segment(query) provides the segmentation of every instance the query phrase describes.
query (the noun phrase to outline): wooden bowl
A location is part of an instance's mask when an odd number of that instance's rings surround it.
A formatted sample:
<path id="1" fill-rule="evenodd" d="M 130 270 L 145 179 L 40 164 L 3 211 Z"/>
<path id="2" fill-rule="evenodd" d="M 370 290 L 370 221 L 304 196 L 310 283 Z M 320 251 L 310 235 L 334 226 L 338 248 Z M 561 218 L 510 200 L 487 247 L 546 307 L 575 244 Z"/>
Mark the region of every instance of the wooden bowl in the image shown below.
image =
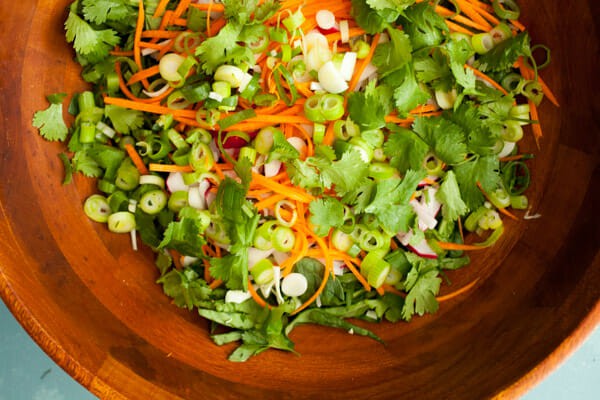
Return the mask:
<path id="1" fill-rule="evenodd" d="M 62 29 L 68 0 L 25 0 L 4 2 L 0 14 L 4 34 L 0 54 L 0 255 L 0 295 L 30 335 L 60 366 L 96 395 L 109 399 L 365 398 L 470 399 L 517 397 L 548 373 L 583 340 L 600 319 L 600 213 L 594 209 L 600 205 L 598 66 L 598 2 L 590 0 L 548 1 L 521 0 L 523 18 L 536 42 L 547 44 L 553 51 L 552 65 L 542 75 L 561 100 L 560 109 L 547 103 L 540 109 L 544 135 L 538 157 L 532 163 L 534 183 L 529 194 L 534 211 L 543 215 L 540 219 L 507 223 L 507 232 L 493 250 L 475 255 L 472 265 L 451 276 L 455 288 L 480 277 L 472 291 L 441 304 L 440 312 L 407 323 L 377 325 L 372 328 L 386 341 L 386 345 L 326 328 L 301 327 L 291 335 L 302 357 L 272 350 L 243 364 L 226 361 L 230 347 L 217 347 L 209 340 L 206 323 L 194 314 L 176 308 L 162 293 L 150 254 L 131 251 L 128 239 L 112 234 L 87 219 L 81 209 L 82 199 L 93 191 L 93 183 L 78 177 L 72 185 L 62 186 L 61 145 L 43 142 L 31 125 L 33 112 L 46 107 L 44 95 L 57 92 L 71 93 L 84 87 Z"/>

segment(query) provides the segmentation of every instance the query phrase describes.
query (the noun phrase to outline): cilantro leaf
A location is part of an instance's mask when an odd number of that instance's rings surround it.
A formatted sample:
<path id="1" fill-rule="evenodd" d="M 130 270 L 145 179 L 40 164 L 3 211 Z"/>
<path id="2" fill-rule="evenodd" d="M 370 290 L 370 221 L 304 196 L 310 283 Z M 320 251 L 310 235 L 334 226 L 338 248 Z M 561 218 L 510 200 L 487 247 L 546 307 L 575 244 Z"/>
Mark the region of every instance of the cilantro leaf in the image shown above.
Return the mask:
<path id="1" fill-rule="evenodd" d="M 41 136 L 50 141 L 64 141 L 68 134 L 68 128 L 63 118 L 63 109 L 62 102 L 66 94 L 62 93 L 46 97 L 50 103 L 49 107 L 44 110 L 37 111 L 33 117 L 32 125 L 39 129 Z"/>
<path id="2" fill-rule="evenodd" d="M 424 54 L 414 57 L 414 68 L 416 72 L 417 79 L 421 82 L 431 85 L 433 89 L 447 92 L 451 90 L 454 84 L 454 77 L 448 63 L 448 60 L 443 52 L 437 48 L 430 54 Z"/>
<path id="3" fill-rule="evenodd" d="M 462 199 L 460 191 L 456 177 L 453 171 L 449 170 L 444 177 L 443 181 L 435 195 L 437 200 L 442 204 L 442 216 L 452 221 L 456 221 L 461 216 L 465 214 L 468 210 L 467 206 Z"/>
<path id="4" fill-rule="evenodd" d="M 480 56 L 476 61 L 474 66 L 483 72 L 496 71 L 506 71 L 512 68 L 514 64 L 520 56 L 531 57 L 530 38 L 526 32 L 522 32 L 499 43 L 486 53 Z"/>
<path id="5" fill-rule="evenodd" d="M 417 50 L 436 46 L 440 44 L 449 33 L 449 29 L 445 22 L 444 18 L 437 14 L 429 2 L 422 2 L 408 7 L 401 16 L 400 22 L 403 27 L 404 31 L 408 33 L 412 44 L 413 49 Z"/>
<path id="6" fill-rule="evenodd" d="M 412 131 L 408 129 L 393 125 L 394 126 L 388 126 L 390 133 L 387 140 L 384 144 L 384 154 L 390 159 L 389 164 L 404 174 L 409 169 L 416 170 L 422 168 L 423 162 L 429 150 L 429 146 L 417 135 Z"/>
<path id="7" fill-rule="evenodd" d="M 495 191 L 501 180 L 499 174 L 499 162 L 497 156 L 482 156 L 478 157 L 474 157 L 467 162 L 456 165 L 454 169 L 459 187 L 464 201 L 469 209 L 474 210 L 484 203 L 485 198 L 477 186 L 477 181 L 481 184 L 483 189 L 487 192 Z"/>
<path id="8" fill-rule="evenodd" d="M 327 183 L 327 187 L 333 185 L 335 190 L 338 195 L 343 196 L 344 194 L 353 190 L 358 186 L 367 178 L 369 170 L 369 164 L 364 161 L 360 152 L 353 147 L 343 153 L 340 160 L 331 162 L 325 167 L 321 167 L 321 178 L 322 182 Z"/>
<path id="9" fill-rule="evenodd" d="M 414 217 L 414 212 L 409 203 L 410 198 L 420 181 L 425 175 L 423 170 L 418 171 L 408 170 L 403 179 L 395 178 L 386 179 L 377 183 L 375 195 L 370 204 L 365 208 L 365 212 L 374 214 L 384 229 L 389 232 L 393 232 L 408 231 Z"/>
<path id="10" fill-rule="evenodd" d="M 196 272 L 190 268 L 186 268 L 182 271 L 173 269 L 158 279 L 157 283 L 162 284 L 164 293 L 173 299 L 174 303 L 178 306 L 187 308 L 191 310 L 195 306 L 200 305 L 202 301 L 210 299 L 212 291 Z"/>
<path id="11" fill-rule="evenodd" d="M 383 78 L 390 73 L 403 67 L 412 60 L 412 48 L 409 36 L 401 30 L 388 25 L 386 30 L 390 37 L 390 41 L 378 45 L 373 56 L 372 63 L 377 67 L 379 76 Z"/>
<path id="12" fill-rule="evenodd" d="M 296 159 L 286 164 L 286 170 L 293 184 L 308 190 L 317 189 L 322 189 L 323 185 L 320 178 L 318 170 L 314 166 L 310 164 L 310 159 L 303 161 Z"/>
<path id="13" fill-rule="evenodd" d="M 406 280 L 408 282 L 407 287 L 408 292 L 402 310 L 402 318 L 409 322 L 415 313 L 421 316 L 426 313 L 433 313 L 438 310 L 439 304 L 435 297 L 439 291 L 442 279 L 438 276 L 439 272 L 437 268 L 432 268 L 424 259 L 414 260 L 417 256 L 413 257 L 410 253 L 406 255 L 414 266 L 409 273 Z"/>
<path id="14" fill-rule="evenodd" d="M 96 24 L 102 24 L 109 20 L 116 21 L 123 19 L 129 16 L 130 10 L 123 0 L 83 0 L 82 12 L 85 19 Z"/>
<path id="15" fill-rule="evenodd" d="M 114 105 L 109 104 L 105 106 L 104 113 L 106 117 L 110 119 L 116 131 L 120 133 L 127 134 L 142 127 L 144 120 L 144 112 L 137 110 L 133 110 Z"/>
<path id="16" fill-rule="evenodd" d="M 201 233 L 200 224 L 195 220 L 191 218 L 183 218 L 179 221 L 170 222 L 166 229 L 162 240 L 158 247 L 160 249 L 167 248 L 175 250 L 184 255 L 195 256 L 202 253 L 202 246 L 206 243 Z"/>
<path id="17" fill-rule="evenodd" d="M 80 172 L 86 177 L 97 178 L 102 176 L 103 171 L 93 157 L 92 158 L 84 148 L 83 150 L 77 151 L 74 155 L 72 161 L 75 171 Z"/>
<path id="18" fill-rule="evenodd" d="M 413 126 L 413 130 L 430 146 L 437 157 L 448 164 L 456 164 L 464 160 L 466 155 L 467 150 L 464 133 L 460 127 L 452 122 L 441 117 L 420 117 L 415 119 Z"/>
<path id="19" fill-rule="evenodd" d="M 312 225 L 314 225 L 313 230 L 319 237 L 327 236 L 331 228 L 340 227 L 344 222 L 344 206 L 340 201 L 333 197 L 326 196 L 312 201 L 309 206 L 310 214 L 309 218 Z"/>
<path id="20" fill-rule="evenodd" d="M 270 151 L 267 161 L 278 160 L 287 161 L 292 160 L 298 158 L 300 154 L 299 154 L 298 150 L 291 145 L 280 130 L 274 130 L 273 137 L 273 144 Z"/>
<path id="21" fill-rule="evenodd" d="M 201 45 L 196 49 L 196 53 L 204 71 L 210 75 L 221 65 L 230 62 L 236 64 L 240 64 L 244 61 L 250 65 L 254 64 L 254 59 L 252 51 L 248 48 L 237 44 L 238 38 L 242 30 L 242 26 L 234 23 L 227 23 L 219 32 L 218 34 L 203 41 Z"/>
<path id="22" fill-rule="evenodd" d="M 423 91 L 418 84 L 412 64 L 406 64 L 403 68 L 396 70 L 385 77 L 384 82 L 390 86 L 395 88 L 393 94 L 394 103 L 399 116 L 407 116 L 409 112 L 417 106 L 426 102 L 430 97 L 429 93 Z"/>
<path id="23" fill-rule="evenodd" d="M 384 85 L 377 85 L 375 81 L 370 81 L 363 92 L 352 92 L 348 97 L 348 105 L 347 107 L 350 119 L 365 129 L 376 129 L 385 126 L 385 117 L 391 111 L 390 106 L 391 92 L 389 88 Z"/>
<path id="24" fill-rule="evenodd" d="M 80 17 L 75 12 L 70 11 L 67 19 L 65 22 L 66 36 L 67 42 L 72 42 L 75 49 L 78 53 L 84 56 L 88 56 L 92 59 L 98 61 L 109 55 L 109 51 L 120 41 L 119 37 L 116 31 L 112 29 L 94 29 L 90 24 Z"/>
<path id="25" fill-rule="evenodd" d="M 370 7 L 366 0 L 351 0 L 352 5 L 351 10 L 351 14 L 359 26 L 364 29 L 366 33 L 373 34 L 383 31 L 388 22 L 392 22 L 397 16 L 397 14 L 392 17 L 389 21 L 385 19 L 383 15 L 379 13 L 376 9 Z"/>
<path id="26" fill-rule="evenodd" d="M 371 8 L 379 11 L 386 10 L 393 10 L 399 12 L 405 9 L 411 5 L 415 3 L 416 0 L 367 0 L 367 2 Z"/>
<path id="27" fill-rule="evenodd" d="M 475 92 L 476 80 L 475 76 L 472 70 L 464 68 L 464 66 L 468 59 L 472 57 L 474 53 L 471 45 L 466 40 L 462 39 L 460 40 L 450 40 L 446 45 L 446 49 L 450 62 L 450 68 L 455 78 L 457 84 L 461 86 L 469 93 Z"/>

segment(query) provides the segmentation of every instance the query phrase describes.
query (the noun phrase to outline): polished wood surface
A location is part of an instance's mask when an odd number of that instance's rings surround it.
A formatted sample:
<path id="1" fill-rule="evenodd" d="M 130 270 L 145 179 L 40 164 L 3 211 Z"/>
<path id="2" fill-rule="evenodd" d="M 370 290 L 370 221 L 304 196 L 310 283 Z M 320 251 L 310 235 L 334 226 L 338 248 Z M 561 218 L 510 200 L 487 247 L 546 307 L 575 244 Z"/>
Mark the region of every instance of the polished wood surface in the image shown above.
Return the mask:
<path id="1" fill-rule="evenodd" d="M 81 209 L 82 200 L 93 190 L 93 183 L 78 176 L 72 185 L 61 186 L 62 168 L 57 155 L 63 147 L 43 141 L 31 126 L 32 113 L 46 106 L 44 95 L 64 91 L 70 93 L 84 87 L 62 31 L 68 0 L 26 0 L 3 2 L 0 12 L 4 40 L 0 49 L 0 295 L 34 340 L 62 367 L 99 397 L 107 399 L 370 398 L 457 399 L 516 398 L 551 370 L 582 341 L 600 319 L 600 216 L 596 209 L 600 204 L 598 65 L 598 1 L 521 0 L 523 19 L 536 41 L 553 48 L 553 63 L 542 75 L 559 96 L 561 108 L 546 104 L 540 109 L 544 133 L 539 156 L 531 163 L 535 182 L 530 193 L 533 211 L 543 214 L 538 220 L 507 222 L 507 232 L 493 251 L 473 255 L 473 265 L 451 275 L 454 289 L 479 277 L 475 289 L 442 304 L 437 315 L 414 319 L 410 324 L 380 324 L 372 328 L 388 345 L 324 328 L 302 327 L 291 334 L 302 357 L 271 350 L 242 364 L 225 361 L 231 347 L 217 347 L 209 340 L 205 323 L 197 315 L 175 308 L 161 292 L 150 253 L 131 251 L 128 237 L 112 235 L 86 218 Z"/>

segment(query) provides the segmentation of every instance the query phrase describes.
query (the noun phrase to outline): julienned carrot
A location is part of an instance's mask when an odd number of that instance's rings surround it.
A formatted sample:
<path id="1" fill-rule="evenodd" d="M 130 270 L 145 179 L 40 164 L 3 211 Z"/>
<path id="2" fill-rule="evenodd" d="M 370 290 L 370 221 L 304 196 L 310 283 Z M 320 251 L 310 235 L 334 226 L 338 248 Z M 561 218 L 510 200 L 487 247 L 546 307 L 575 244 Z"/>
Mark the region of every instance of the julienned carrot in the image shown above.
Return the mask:
<path id="1" fill-rule="evenodd" d="M 460 295 L 466 292 L 475 286 L 479 280 L 479 278 L 476 278 L 476 279 L 459 289 L 453 292 L 449 293 L 448 294 L 436 297 L 436 300 L 439 302 L 447 301 Z"/>
<path id="2" fill-rule="evenodd" d="M 160 0 L 155 11 L 153 15 L 155 18 L 159 17 L 164 13 L 169 2 L 169 0 Z"/>
<path id="3" fill-rule="evenodd" d="M 145 104 L 149 105 L 152 103 L 158 103 L 164 98 L 170 94 L 174 90 L 173 86 L 160 95 L 156 97 L 145 99 L 140 98 L 135 96 L 130 90 L 127 86 L 122 75 L 120 63 L 116 61 L 115 66 L 115 71 L 117 74 L 119 81 L 119 86 L 121 90 L 129 100 L 118 98 L 111 98 L 116 100 L 114 101 L 122 101 L 120 100 L 131 102 L 131 104 Z M 110 97 L 105 97 L 106 100 Z"/>
<path id="4" fill-rule="evenodd" d="M 193 168 L 189 165 L 162 164 L 156 163 L 150 163 L 148 167 L 149 170 L 155 172 L 180 172 L 184 173 L 193 172 Z"/>
<path id="5" fill-rule="evenodd" d="M 387 284 L 383 284 L 381 287 L 384 291 L 385 292 L 393 293 L 394 294 L 401 297 L 406 297 L 406 293 L 403 292 L 397 289 L 391 285 Z"/>
<path id="6" fill-rule="evenodd" d="M 149 171 L 142 159 L 139 155 L 135 149 L 133 145 L 128 143 L 129 144 L 125 144 L 125 149 L 135 166 L 142 175 L 146 175 L 149 174 Z"/>
<path id="7" fill-rule="evenodd" d="M 108 96 L 103 99 L 106 104 L 111 104 L 120 106 L 126 108 L 138 110 L 161 115 L 172 114 L 173 116 L 177 116 L 191 119 L 195 118 L 195 111 L 191 110 L 179 110 L 173 109 L 155 104 L 145 103 L 144 102 L 140 103 L 139 100 L 145 100 L 143 99 L 135 100 L 131 100 Z"/>
<path id="8" fill-rule="evenodd" d="M 200 10 L 206 11 L 210 8 L 211 12 L 223 12 L 224 10 L 224 5 L 220 3 L 212 3 L 212 7 L 209 3 L 192 3 L 191 2 L 190 7 L 196 8 Z"/>
<path id="9" fill-rule="evenodd" d="M 445 22 L 450 30 L 456 32 L 463 33 L 472 36 L 475 34 L 471 31 L 447 19 L 446 18 Z"/>
<path id="10" fill-rule="evenodd" d="M 465 0 L 454 0 L 459 7 L 462 13 L 466 15 L 472 20 L 484 26 L 488 30 L 492 29 L 492 26 L 478 13 L 476 9 L 474 9 L 472 5 Z"/>
<path id="11" fill-rule="evenodd" d="M 127 80 L 127 85 L 131 85 L 142 80 L 146 79 L 159 73 L 159 67 L 160 66 L 156 65 L 154 66 L 140 70 L 132 75 L 128 81 Z"/>
<path id="12" fill-rule="evenodd" d="M 461 251 L 482 250 L 484 249 L 488 246 L 479 245 L 475 245 L 463 244 L 451 242 L 438 241 L 437 244 L 442 250 L 457 251 Z"/>
<path id="13" fill-rule="evenodd" d="M 349 86 L 348 91 L 350 92 L 354 90 L 360 79 L 365 69 L 372 59 L 379 42 L 380 37 L 380 33 L 376 33 L 373 37 L 369 51 L 367 55 L 361 62 L 354 72 L 348 86 Z"/>
<path id="14" fill-rule="evenodd" d="M 560 107 L 560 105 L 557 99 L 557 98 L 552 91 L 542 79 L 538 74 L 538 82 L 541 84 L 543 93 L 555 106 Z"/>
<path id="15" fill-rule="evenodd" d="M 354 265 L 350 260 L 344 260 L 344 262 L 347 267 L 353 274 L 357 279 L 363 286 L 365 290 L 369 291 L 371 290 L 371 286 L 370 285 L 361 273 L 357 269 Z"/>
<path id="16" fill-rule="evenodd" d="M 348 37 L 351 38 L 363 35 L 365 34 L 365 30 L 359 27 L 348 28 Z M 341 40 L 341 32 L 334 32 L 336 33 L 327 34 L 326 37 L 329 43 L 332 43 Z"/>
<path id="17" fill-rule="evenodd" d="M 262 307 L 267 307 L 268 305 L 265 300 L 261 298 L 255 290 L 251 281 L 249 277 L 248 280 L 248 291 L 254 301 Z"/>
<path id="18" fill-rule="evenodd" d="M 291 315 L 295 315 L 306 308 L 314 302 L 320 295 L 322 293 L 333 270 L 332 260 L 329 254 L 327 245 L 324 242 L 322 238 L 312 232 L 309 229 L 306 233 L 310 234 L 314 238 L 317 243 L 323 250 L 325 261 L 325 265 L 323 277 L 321 283 L 317 289 L 309 299 L 305 301 L 302 305 L 295 310 Z"/>
<path id="19" fill-rule="evenodd" d="M 252 186 L 257 184 L 263 186 L 281 194 L 285 194 L 291 199 L 297 201 L 308 203 L 313 200 L 314 200 L 314 196 L 313 196 L 299 188 L 291 186 L 287 186 L 280 183 L 275 182 L 259 174 L 253 173 L 252 175 L 253 179 L 251 185 Z"/>
<path id="20" fill-rule="evenodd" d="M 219 287 L 224 282 L 220 279 L 215 279 L 209 284 L 209 288 L 214 290 L 215 289 Z"/>
<path id="21" fill-rule="evenodd" d="M 495 88 L 500 91 L 505 95 L 508 95 L 508 92 L 499 84 L 491 78 L 476 68 L 473 67 L 468 64 L 464 64 L 464 67 L 470 70 L 478 77 L 486 82 L 490 84 Z"/>
<path id="22" fill-rule="evenodd" d="M 259 201 L 254 204 L 255 208 L 260 211 L 266 208 L 268 208 L 274 205 L 278 202 L 287 198 L 288 197 L 284 194 L 274 194 L 264 199 Z"/>
<path id="23" fill-rule="evenodd" d="M 497 25 L 501 22 L 500 21 L 497 17 L 492 14 L 487 10 L 483 8 L 478 5 L 472 3 L 473 6 L 478 13 L 484 18 L 492 24 Z"/>
<path id="24" fill-rule="evenodd" d="M 438 5 L 435 8 L 436 13 L 444 17 L 449 18 L 457 22 L 462 24 L 482 31 L 486 31 L 486 27 L 474 21 L 452 11 L 444 7 Z"/>
<path id="25" fill-rule="evenodd" d="M 521 23 L 517 20 L 510 20 L 511 24 L 516 27 L 519 31 L 525 31 L 526 29 L 526 27 Z"/>
<path id="26" fill-rule="evenodd" d="M 191 2 L 191 0 L 180 0 L 180 1 L 175 9 L 171 18 L 173 20 L 180 17 L 188 8 Z"/>
<path id="27" fill-rule="evenodd" d="M 134 33 L 133 48 L 133 52 L 134 60 L 139 70 L 143 69 L 141 58 L 140 44 L 141 36 L 144 27 L 145 19 L 145 15 L 143 1 L 139 1 L 138 6 L 138 17 L 136 23 L 136 28 Z M 148 88 L 149 84 L 146 79 L 141 79 L 142 82 L 145 88 Z"/>
<path id="28" fill-rule="evenodd" d="M 531 124 L 532 129 L 535 141 L 538 148 L 540 148 L 540 144 L 539 142 L 543 135 L 542 129 L 539 121 L 539 117 L 537 108 L 536 103 L 529 99 L 528 102 L 530 109 L 530 113 L 531 119 L 536 122 Z"/>
<path id="29" fill-rule="evenodd" d="M 168 39 L 172 39 L 175 38 L 181 34 L 181 32 L 179 31 L 154 30 L 153 30 L 146 30 L 141 33 L 141 37 L 144 38 Z"/>

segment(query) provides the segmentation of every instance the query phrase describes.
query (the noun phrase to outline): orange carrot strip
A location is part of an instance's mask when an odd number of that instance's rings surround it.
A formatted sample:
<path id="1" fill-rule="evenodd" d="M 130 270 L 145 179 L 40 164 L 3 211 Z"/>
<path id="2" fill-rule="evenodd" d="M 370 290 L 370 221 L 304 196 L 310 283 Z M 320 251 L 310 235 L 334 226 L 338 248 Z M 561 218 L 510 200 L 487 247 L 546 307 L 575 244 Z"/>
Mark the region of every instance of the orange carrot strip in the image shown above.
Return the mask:
<path id="1" fill-rule="evenodd" d="M 156 114 L 172 114 L 175 116 L 191 118 L 195 118 L 195 115 L 190 115 L 196 113 L 192 110 L 178 110 L 154 104 L 150 104 L 145 102 L 140 102 L 139 100 L 145 100 L 141 99 L 134 101 L 115 97 L 110 97 L 108 96 L 103 99 L 106 104 L 111 104 L 120 106 L 126 108 L 139 110 L 148 112 Z"/>
<path id="2" fill-rule="evenodd" d="M 560 105 L 555 95 L 552 91 L 542 79 L 538 74 L 538 82 L 541 84 L 543 93 L 555 106 L 560 107 Z"/>
<path id="3" fill-rule="evenodd" d="M 466 34 L 471 36 L 475 35 L 473 34 L 475 33 L 451 21 L 446 19 L 445 22 L 450 30 L 454 32 L 458 32 Z"/>
<path id="4" fill-rule="evenodd" d="M 215 289 L 220 286 L 223 282 L 221 279 L 215 279 L 209 284 L 209 288 L 214 290 Z"/>
<path id="5" fill-rule="evenodd" d="M 148 167 L 150 171 L 159 172 L 180 172 L 184 173 L 193 172 L 193 168 L 189 165 L 162 164 L 156 163 L 150 163 Z"/>
<path id="6" fill-rule="evenodd" d="M 508 95 L 508 92 L 499 84 L 491 78 L 482 72 L 475 68 L 467 64 L 464 64 L 464 67 L 471 70 L 478 77 L 492 85 L 492 86 L 500 91 L 505 95 Z"/>
<path id="7" fill-rule="evenodd" d="M 398 296 L 402 297 L 406 297 L 406 293 L 403 292 L 397 289 L 391 285 L 387 284 L 384 284 L 380 287 L 386 292 L 392 293 Z"/>
<path id="8" fill-rule="evenodd" d="M 359 66 L 355 70 L 349 84 L 348 93 L 352 92 L 358 83 L 365 69 L 370 62 L 374 54 L 376 48 L 377 48 L 380 37 L 380 33 L 376 33 L 373 37 L 369 51 L 367 55 L 361 62 Z"/>
<path id="9" fill-rule="evenodd" d="M 181 34 L 181 32 L 179 31 L 154 30 L 153 30 L 146 30 L 141 33 L 141 37 L 144 38 L 168 39 L 172 39 L 175 38 Z"/>
<path id="10" fill-rule="evenodd" d="M 250 282 L 250 278 L 248 278 L 248 291 L 250 294 L 253 300 L 262 307 L 264 308 L 268 305 L 265 301 L 265 300 L 260 297 L 256 291 L 255 291 L 251 281 Z"/>
<path id="11" fill-rule="evenodd" d="M 380 286 L 376 288 L 375 289 L 380 296 L 383 296 L 385 293 L 385 289 L 382 287 L 384 286 Z"/>
<path id="12" fill-rule="evenodd" d="M 214 12 L 220 12 L 224 11 L 224 5 L 220 3 L 212 3 L 212 7 L 209 3 L 194 3 L 190 4 L 190 8 L 191 7 L 199 9 L 199 10 L 208 11 L 209 9 Z"/>
<path id="13" fill-rule="evenodd" d="M 173 15 L 171 18 L 172 22 L 175 19 L 179 18 L 188 7 L 191 2 L 191 0 L 181 0 L 177 6 L 173 13 Z"/>
<path id="14" fill-rule="evenodd" d="M 136 24 L 136 28 L 134 34 L 133 46 L 133 50 L 134 60 L 139 70 L 143 69 L 141 58 L 140 44 L 142 31 L 143 31 L 145 20 L 145 15 L 143 1 L 139 1 L 138 6 L 138 16 Z M 145 88 L 148 88 L 149 84 L 146 79 L 141 79 L 142 82 Z"/>
<path id="15" fill-rule="evenodd" d="M 539 120 L 538 110 L 536 104 L 531 100 L 527 100 L 530 107 L 530 114 L 532 121 L 538 121 L 531 124 L 533 133 L 538 149 L 541 147 L 539 142 L 543 135 L 542 129 Z"/>
<path id="16" fill-rule="evenodd" d="M 155 11 L 153 15 L 155 18 L 160 16 L 164 13 L 169 2 L 169 0 L 160 0 Z"/>
<path id="17" fill-rule="evenodd" d="M 351 38 L 365 34 L 365 30 L 359 27 L 354 27 L 348 29 L 349 38 Z M 325 35 L 329 43 L 330 43 L 341 40 L 341 33 L 339 32 L 335 32 L 330 34 Z"/>
<path id="18" fill-rule="evenodd" d="M 482 8 L 475 4 L 473 4 L 473 6 L 480 15 L 492 24 L 497 25 L 500 23 L 500 20 L 495 16 L 483 8 Z"/>
<path id="19" fill-rule="evenodd" d="M 459 5 L 461 12 L 468 16 L 472 20 L 484 26 L 488 30 L 492 29 L 492 26 L 478 13 L 476 9 L 470 4 L 465 0 L 455 0 L 458 5 Z"/>
<path id="20" fill-rule="evenodd" d="M 135 149 L 133 145 L 128 143 L 124 146 L 126 151 L 134 164 L 138 170 L 141 174 L 145 175 L 149 173 L 148 169 L 139 155 Z"/>
<path id="21" fill-rule="evenodd" d="M 357 279 L 363 286 L 367 292 L 371 290 L 371 286 L 360 272 L 354 265 L 353 263 L 348 260 L 344 260 L 344 262 L 347 267 Z"/>
<path id="22" fill-rule="evenodd" d="M 272 206 L 278 202 L 287 198 L 288 197 L 284 194 L 276 194 L 269 197 L 254 204 L 255 208 L 260 211 L 264 209 Z"/>
<path id="23" fill-rule="evenodd" d="M 480 278 L 476 278 L 476 279 L 459 289 L 455 291 L 442 296 L 436 297 L 437 301 L 440 302 L 446 301 L 466 292 L 476 285 Z"/>
<path id="24" fill-rule="evenodd" d="M 127 85 L 131 85 L 142 80 L 146 79 L 159 73 L 159 67 L 160 66 L 156 65 L 154 66 L 140 70 L 132 75 L 128 81 L 127 80 Z"/>
<path id="25" fill-rule="evenodd" d="M 525 31 L 526 29 L 526 27 L 521 23 L 517 20 L 510 20 L 511 24 L 516 27 L 519 31 Z"/>
<path id="26" fill-rule="evenodd" d="M 308 203 L 314 199 L 314 197 L 308 193 L 298 188 L 293 187 L 284 185 L 273 181 L 269 178 L 267 178 L 259 174 L 253 173 L 252 176 L 252 182 L 257 183 L 278 193 L 285 194 L 291 199 L 297 201 Z"/>
<path id="27" fill-rule="evenodd" d="M 437 244 L 441 249 L 446 250 L 451 250 L 449 251 L 456 250 L 468 251 L 475 250 L 482 250 L 486 248 L 488 246 L 473 245 L 456 243 L 450 242 L 438 241 Z"/>
<path id="28" fill-rule="evenodd" d="M 113 50 L 109 52 L 110 55 L 117 56 L 117 57 L 121 56 L 125 57 L 129 57 L 133 56 L 133 50 L 123 51 L 117 50 Z"/>

